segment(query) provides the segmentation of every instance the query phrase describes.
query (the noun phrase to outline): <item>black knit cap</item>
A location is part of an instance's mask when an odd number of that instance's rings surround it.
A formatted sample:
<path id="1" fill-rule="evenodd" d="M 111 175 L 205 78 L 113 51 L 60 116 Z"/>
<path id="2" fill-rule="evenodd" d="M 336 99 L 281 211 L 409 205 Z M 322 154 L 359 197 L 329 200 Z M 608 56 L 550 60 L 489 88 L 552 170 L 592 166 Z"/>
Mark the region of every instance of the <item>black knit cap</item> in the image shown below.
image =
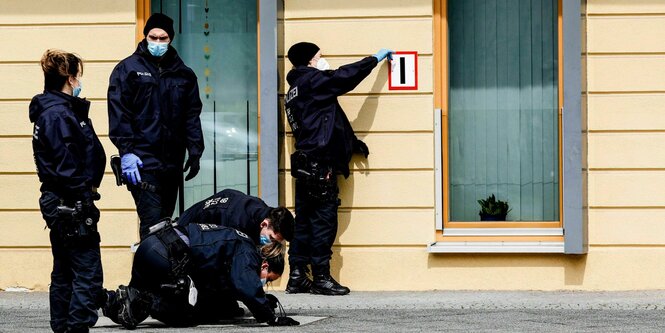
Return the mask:
<path id="1" fill-rule="evenodd" d="M 163 29 L 168 35 L 171 40 L 173 40 L 175 32 L 173 26 L 173 20 L 166 15 L 160 13 L 156 13 L 152 15 L 147 21 L 143 31 L 144 36 L 147 36 L 150 30 L 157 28 Z"/>
<path id="2" fill-rule="evenodd" d="M 293 66 L 306 66 L 312 59 L 320 49 L 317 45 L 312 43 L 306 42 L 300 42 L 293 45 L 288 51 L 288 57 Z"/>

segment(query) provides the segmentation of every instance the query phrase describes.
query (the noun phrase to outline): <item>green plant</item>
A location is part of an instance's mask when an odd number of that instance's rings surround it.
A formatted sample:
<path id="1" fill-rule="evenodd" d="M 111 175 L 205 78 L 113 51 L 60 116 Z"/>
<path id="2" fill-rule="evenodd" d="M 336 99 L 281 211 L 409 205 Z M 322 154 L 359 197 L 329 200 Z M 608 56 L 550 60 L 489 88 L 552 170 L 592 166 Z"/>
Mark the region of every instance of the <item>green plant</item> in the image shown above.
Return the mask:
<path id="1" fill-rule="evenodd" d="M 502 217 L 505 219 L 505 217 L 511 209 L 510 210 L 509 205 L 506 201 L 496 200 L 494 193 L 486 199 L 477 200 L 481 207 L 479 213 L 481 217 L 485 216 L 489 216 Z"/>

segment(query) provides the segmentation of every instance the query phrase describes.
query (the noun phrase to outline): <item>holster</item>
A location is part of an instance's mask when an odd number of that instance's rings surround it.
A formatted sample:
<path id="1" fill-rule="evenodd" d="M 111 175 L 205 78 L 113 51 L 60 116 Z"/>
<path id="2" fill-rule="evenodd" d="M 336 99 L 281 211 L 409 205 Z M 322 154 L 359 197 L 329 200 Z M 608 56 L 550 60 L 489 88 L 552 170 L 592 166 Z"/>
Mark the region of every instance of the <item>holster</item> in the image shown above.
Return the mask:
<path id="1" fill-rule="evenodd" d="M 77 201 L 73 207 L 62 205 L 57 206 L 58 218 L 58 225 L 56 227 L 66 244 L 73 245 L 86 242 L 99 242 L 99 235 L 97 231 L 97 223 L 99 220 L 99 216 L 90 211 L 93 207 L 89 206 L 85 207 L 81 201 Z"/>
<path id="2" fill-rule="evenodd" d="M 190 262 L 190 253 L 189 246 L 179 236 L 175 229 L 175 224 L 169 219 L 165 219 L 150 228 L 150 235 L 155 235 L 162 243 L 167 250 L 171 268 L 170 279 L 172 282 L 160 286 L 163 290 L 167 290 L 175 294 L 180 294 L 188 291 L 189 283 L 187 275 Z"/>
<path id="3" fill-rule="evenodd" d="M 136 185 L 131 184 L 126 181 L 122 173 L 121 157 L 118 155 L 112 155 L 110 159 L 110 165 L 112 170 L 115 177 L 117 187 L 118 186 L 127 185 L 127 189 L 129 190 L 133 188 L 140 188 L 140 189 L 152 192 L 157 192 L 158 188 L 154 185 L 150 184 L 146 182 L 141 182 Z"/>
<path id="4" fill-rule="evenodd" d="M 297 150 L 290 155 L 291 165 L 291 175 L 295 178 L 300 180 L 315 179 L 318 172 L 319 163 L 315 161 L 313 157 L 303 151 Z"/>
<path id="5" fill-rule="evenodd" d="M 337 175 L 333 167 L 329 164 L 320 161 L 303 151 L 296 151 L 291 156 L 291 174 L 304 189 L 307 193 L 308 197 L 313 200 L 325 202 L 330 201 L 338 201 L 339 190 L 337 186 Z"/>
<path id="6" fill-rule="evenodd" d="M 122 175 L 121 159 L 119 155 L 112 155 L 110 159 L 110 165 L 112 170 L 115 177 L 117 187 L 118 186 L 122 186 L 124 183 L 125 185 L 124 178 Z"/>
<path id="7" fill-rule="evenodd" d="M 65 238 L 85 238 L 91 235 L 92 233 L 97 232 L 97 223 L 100 218 L 94 218 L 83 209 L 83 204 L 81 201 L 77 201 L 74 205 L 74 207 L 62 206 L 58 206 L 58 214 L 60 215 L 60 219 L 63 223 L 62 231 Z"/>
<path id="8" fill-rule="evenodd" d="M 326 202 L 336 202 L 339 204 L 338 196 L 339 192 L 336 179 L 336 175 L 332 174 L 329 178 L 322 178 L 318 179 L 306 180 L 302 181 L 306 189 L 308 197 L 313 201 Z"/>

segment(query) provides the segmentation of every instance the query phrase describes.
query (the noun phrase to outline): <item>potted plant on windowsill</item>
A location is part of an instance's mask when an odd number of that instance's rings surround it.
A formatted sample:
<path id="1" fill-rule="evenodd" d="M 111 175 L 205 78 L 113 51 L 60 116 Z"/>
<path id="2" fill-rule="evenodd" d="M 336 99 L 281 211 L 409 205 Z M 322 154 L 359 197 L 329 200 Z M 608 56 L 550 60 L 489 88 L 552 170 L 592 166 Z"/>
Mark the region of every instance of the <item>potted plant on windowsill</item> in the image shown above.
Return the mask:
<path id="1" fill-rule="evenodd" d="M 496 199 L 493 193 L 486 199 L 477 200 L 481 207 L 479 214 L 482 221 L 505 221 L 508 213 L 511 210 L 507 202 Z"/>

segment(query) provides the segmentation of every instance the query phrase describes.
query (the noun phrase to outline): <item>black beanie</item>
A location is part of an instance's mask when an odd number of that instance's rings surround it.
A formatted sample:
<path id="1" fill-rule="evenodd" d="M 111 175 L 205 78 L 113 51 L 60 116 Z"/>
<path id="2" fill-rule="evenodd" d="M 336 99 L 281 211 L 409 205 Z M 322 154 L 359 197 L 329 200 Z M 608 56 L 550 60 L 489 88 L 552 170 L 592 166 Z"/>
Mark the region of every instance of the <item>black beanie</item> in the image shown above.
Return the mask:
<path id="1" fill-rule="evenodd" d="M 294 66 L 306 66 L 312 59 L 320 49 L 317 45 L 307 42 L 299 42 L 290 47 L 287 54 L 290 61 Z"/>
<path id="2" fill-rule="evenodd" d="M 163 29 L 168 35 L 171 40 L 173 40 L 175 32 L 173 26 L 173 20 L 166 15 L 160 13 L 156 13 L 152 15 L 147 21 L 143 31 L 144 36 L 147 36 L 150 30 L 157 28 Z"/>

